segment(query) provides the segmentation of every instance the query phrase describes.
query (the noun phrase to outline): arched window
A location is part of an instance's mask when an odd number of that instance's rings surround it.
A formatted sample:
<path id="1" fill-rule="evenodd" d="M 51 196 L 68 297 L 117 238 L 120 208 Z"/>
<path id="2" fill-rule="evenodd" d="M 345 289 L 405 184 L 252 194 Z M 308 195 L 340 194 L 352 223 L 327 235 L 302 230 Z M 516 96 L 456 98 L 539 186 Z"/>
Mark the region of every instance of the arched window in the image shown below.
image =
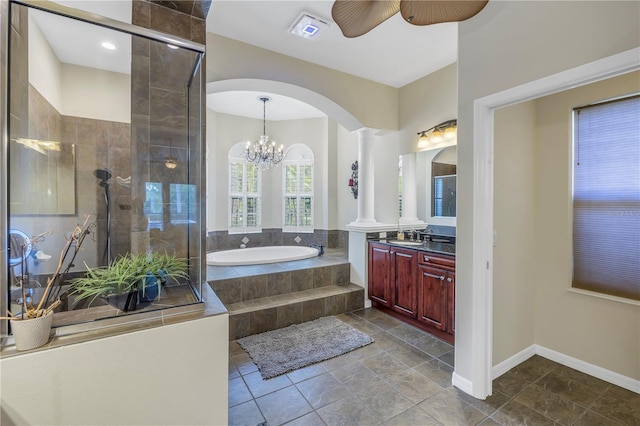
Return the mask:
<path id="1" fill-rule="evenodd" d="M 261 233 L 262 219 L 262 170 L 254 164 L 247 162 L 245 155 L 245 144 L 240 142 L 230 148 L 228 158 L 229 168 L 228 183 L 229 181 L 228 200 L 228 234 L 249 233 Z"/>
<path id="2" fill-rule="evenodd" d="M 313 180 L 314 156 L 310 148 L 303 144 L 294 144 L 287 150 L 283 164 L 283 232 L 288 232 L 311 233 L 314 231 L 313 213 L 313 197 L 314 199 Z"/>

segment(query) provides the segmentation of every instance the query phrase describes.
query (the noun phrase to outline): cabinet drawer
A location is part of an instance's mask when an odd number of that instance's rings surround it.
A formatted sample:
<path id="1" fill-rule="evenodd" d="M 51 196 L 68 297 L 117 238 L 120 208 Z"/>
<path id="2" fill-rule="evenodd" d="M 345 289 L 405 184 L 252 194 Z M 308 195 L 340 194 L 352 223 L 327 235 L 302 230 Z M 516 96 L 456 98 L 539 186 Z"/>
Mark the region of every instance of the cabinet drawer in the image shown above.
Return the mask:
<path id="1" fill-rule="evenodd" d="M 418 260 L 419 264 L 428 265 L 436 265 L 443 266 L 448 268 L 455 269 L 455 258 L 451 257 L 447 257 L 430 253 L 423 252 L 419 252 Z"/>

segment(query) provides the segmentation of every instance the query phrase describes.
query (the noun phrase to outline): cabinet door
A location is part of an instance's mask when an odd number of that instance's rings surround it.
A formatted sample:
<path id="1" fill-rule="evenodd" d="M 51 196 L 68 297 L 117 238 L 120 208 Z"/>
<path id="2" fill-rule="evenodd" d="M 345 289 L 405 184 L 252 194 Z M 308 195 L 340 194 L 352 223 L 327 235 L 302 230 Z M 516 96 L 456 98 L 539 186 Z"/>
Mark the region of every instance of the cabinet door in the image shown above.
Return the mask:
<path id="1" fill-rule="evenodd" d="M 447 272 L 443 270 L 429 266 L 423 265 L 419 265 L 419 275 L 418 320 L 422 321 L 442 331 L 446 331 L 447 323 L 447 289 L 446 280 Z"/>
<path id="2" fill-rule="evenodd" d="M 417 259 L 417 252 L 412 250 L 407 250 L 398 249 L 393 250 L 392 261 L 394 265 L 394 274 L 391 282 L 393 309 L 401 313 L 409 316 L 415 318 L 417 317 L 417 288 L 416 281 Z"/>
<path id="3" fill-rule="evenodd" d="M 455 272 L 449 272 L 446 279 L 447 285 L 447 301 L 448 311 L 447 332 L 452 335 L 455 334 Z"/>
<path id="4" fill-rule="evenodd" d="M 386 306 L 391 306 L 390 295 L 390 281 L 392 264 L 390 260 L 391 256 L 389 247 L 384 245 L 370 244 L 369 252 L 368 279 L 368 298 Z"/>

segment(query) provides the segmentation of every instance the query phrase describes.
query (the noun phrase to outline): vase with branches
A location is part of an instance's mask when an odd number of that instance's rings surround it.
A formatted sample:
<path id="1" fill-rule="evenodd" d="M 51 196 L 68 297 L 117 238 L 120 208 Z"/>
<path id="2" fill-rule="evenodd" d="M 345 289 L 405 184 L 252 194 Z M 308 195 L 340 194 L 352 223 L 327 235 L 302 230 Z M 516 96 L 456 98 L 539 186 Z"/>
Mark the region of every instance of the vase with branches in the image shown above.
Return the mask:
<path id="1" fill-rule="evenodd" d="M 66 238 L 66 242 L 61 251 L 55 271 L 48 279 L 42 296 L 36 306 L 31 298 L 26 297 L 25 290 L 26 277 L 22 273 L 19 281 L 23 291 L 21 312 L 16 314 L 8 311 L 6 316 L 0 318 L 11 321 L 13 332 L 18 349 L 30 349 L 40 346 L 48 341 L 49 331 L 51 327 L 53 311 L 61 304 L 60 295 L 60 290 L 67 274 L 74 265 L 75 258 L 81 250 L 84 241 L 92 232 L 95 227 L 95 222 L 90 221 L 91 215 L 86 215 L 82 225 L 77 225 Z M 27 326 L 28 320 L 44 319 L 45 328 L 42 337 L 19 345 L 22 339 L 19 335 L 24 329 L 26 333 L 33 333 L 32 325 Z M 39 240 L 51 232 L 36 235 L 23 243 L 30 244 L 35 240 Z M 33 320 L 30 324 L 35 324 Z"/>

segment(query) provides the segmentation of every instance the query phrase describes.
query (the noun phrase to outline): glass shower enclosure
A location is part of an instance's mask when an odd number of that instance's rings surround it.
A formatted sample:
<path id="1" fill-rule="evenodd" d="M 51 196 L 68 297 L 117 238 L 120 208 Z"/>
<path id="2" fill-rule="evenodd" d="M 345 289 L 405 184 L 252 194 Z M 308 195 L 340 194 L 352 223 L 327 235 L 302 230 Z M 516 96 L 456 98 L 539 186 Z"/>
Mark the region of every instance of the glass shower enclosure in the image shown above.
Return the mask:
<path id="1" fill-rule="evenodd" d="M 11 1 L 9 5 L 9 29 L 7 74 L 8 106 L 5 119 L 7 127 L 2 143 L 7 163 L 2 172 L 7 183 L 6 238 L 9 246 L 5 276 L 2 280 L 2 311 L 19 311 L 25 302 L 37 303 L 52 278 L 56 281 L 48 298 L 63 301 L 54 316 L 54 327 L 179 307 L 190 307 L 202 303 L 203 270 L 202 260 L 203 132 L 203 46 L 193 42 L 66 7 L 51 2 Z M 105 297 L 79 300 L 69 284 L 75 279 L 87 276 L 87 270 L 108 269 L 122 258 L 160 253 L 186 262 L 187 275 L 162 283 L 158 297 L 124 308 Z M 81 241 L 72 237 L 77 226 L 87 231 Z"/>

